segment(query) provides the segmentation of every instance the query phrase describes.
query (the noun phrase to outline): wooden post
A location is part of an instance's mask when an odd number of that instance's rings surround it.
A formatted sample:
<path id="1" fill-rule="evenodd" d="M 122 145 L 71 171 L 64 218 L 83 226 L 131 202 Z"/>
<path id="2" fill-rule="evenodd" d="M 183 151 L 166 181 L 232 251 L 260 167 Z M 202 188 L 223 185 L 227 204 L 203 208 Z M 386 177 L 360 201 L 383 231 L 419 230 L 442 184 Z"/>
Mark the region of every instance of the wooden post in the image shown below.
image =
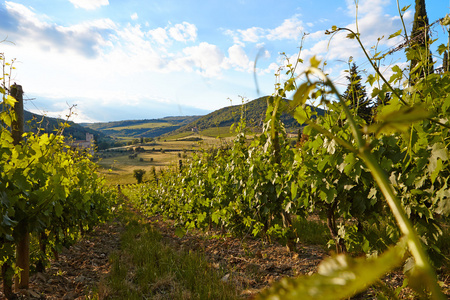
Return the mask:
<path id="1" fill-rule="evenodd" d="M 15 98 L 17 101 L 14 106 L 14 110 L 16 115 L 16 119 L 12 123 L 12 136 L 14 140 L 14 145 L 15 145 L 19 144 L 22 140 L 22 136 L 24 131 L 24 118 L 23 97 L 23 93 L 22 86 L 14 84 L 10 87 L 11 92 L 11 96 Z"/>
<path id="2" fill-rule="evenodd" d="M 17 241 L 16 248 L 16 263 L 17 267 L 21 268 L 20 277 L 15 277 L 15 288 L 16 292 L 20 289 L 27 289 L 29 285 L 29 253 L 30 235 L 28 231 L 28 227 L 27 220 L 23 220 L 18 224 L 17 229 L 21 237 L 21 240 Z M 24 132 L 24 120 L 23 97 L 23 91 L 22 86 L 15 84 L 11 86 L 11 96 L 15 98 L 17 101 L 14 106 L 14 110 L 17 118 L 12 123 L 12 127 L 11 131 L 14 145 L 18 145 L 22 140 L 22 136 Z"/>

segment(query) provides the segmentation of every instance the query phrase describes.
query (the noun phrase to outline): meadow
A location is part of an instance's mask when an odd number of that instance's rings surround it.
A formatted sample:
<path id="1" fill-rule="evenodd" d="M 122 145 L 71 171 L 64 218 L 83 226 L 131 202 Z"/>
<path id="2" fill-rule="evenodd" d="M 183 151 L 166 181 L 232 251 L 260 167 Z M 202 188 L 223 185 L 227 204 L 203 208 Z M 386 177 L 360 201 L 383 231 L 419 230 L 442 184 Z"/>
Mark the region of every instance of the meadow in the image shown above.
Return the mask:
<path id="1" fill-rule="evenodd" d="M 152 179 L 152 173 L 154 167 L 158 173 L 161 168 L 174 167 L 178 167 L 180 160 L 184 161 L 192 157 L 195 152 L 231 143 L 232 139 L 232 135 L 229 128 L 213 128 L 197 134 L 187 132 L 171 136 L 163 137 L 156 141 L 151 143 L 145 143 L 110 149 L 97 153 L 99 159 L 98 164 L 100 168 L 100 172 L 104 175 L 109 184 L 114 185 L 118 184 L 123 185 L 137 183 L 133 175 L 133 171 L 137 169 L 141 169 L 145 171 L 144 182 Z M 130 158 L 135 153 L 136 157 Z"/>

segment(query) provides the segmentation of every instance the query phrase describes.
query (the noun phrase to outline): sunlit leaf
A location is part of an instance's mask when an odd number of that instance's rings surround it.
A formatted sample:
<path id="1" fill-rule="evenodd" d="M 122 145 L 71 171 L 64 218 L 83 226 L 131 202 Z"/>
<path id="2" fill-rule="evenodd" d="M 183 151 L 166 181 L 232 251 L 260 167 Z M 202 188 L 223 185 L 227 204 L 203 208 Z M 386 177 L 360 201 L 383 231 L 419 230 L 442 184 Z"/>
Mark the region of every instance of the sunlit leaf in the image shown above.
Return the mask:
<path id="1" fill-rule="evenodd" d="M 378 122 L 368 127 L 368 132 L 373 132 L 378 133 L 385 132 L 383 133 L 401 132 L 407 130 L 412 123 L 428 118 L 431 114 L 422 106 L 417 106 L 413 107 L 401 107 L 400 109 L 390 112 L 387 110 L 382 110 L 382 112 L 377 115 L 376 119 Z M 385 107 L 389 108 L 389 104 Z"/>
<path id="2" fill-rule="evenodd" d="M 442 44 L 440 45 L 439 45 L 437 50 L 438 50 L 439 55 L 441 55 L 448 49 L 447 46 L 448 45 Z"/>
<path id="3" fill-rule="evenodd" d="M 324 300 L 333 299 L 344 299 L 363 291 L 388 272 L 399 266 L 404 260 L 406 249 L 406 244 L 403 239 L 394 247 L 390 248 L 380 256 L 375 258 L 354 258 L 344 255 L 340 255 L 326 259 L 318 266 L 318 273 L 311 276 L 303 276 L 295 279 L 289 278 L 283 279 L 268 290 L 263 291 L 257 299 L 283 300 L 296 299 L 308 300 L 309 299 L 319 299 Z"/>
<path id="4" fill-rule="evenodd" d="M 321 61 L 316 58 L 316 56 L 312 56 L 314 57 L 311 57 L 310 62 L 311 67 L 314 68 L 318 68 L 320 64 Z"/>
<path id="5" fill-rule="evenodd" d="M 396 37 L 400 35 L 402 31 L 402 29 L 401 29 L 396 32 L 392 34 L 387 38 L 390 39 L 391 39 Z"/>
<path id="6" fill-rule="evenodd" d="M 18 101 L 15 98 L 9 95 L 6 97 L 5 104 L 10 106 L 14 106 L 14 104 Z"/>
<path id="7" fill-rule="evenodd" d="M 310 92 L 316 87 L 316 83 L 304 82 L 305 83 L 301 84 L 295 93 L 293 97 L 293 100 L 291 104 L 292 107 L 301 106 L 305 104 L 308 99 Z"/>
<path id="8" fill-rule="evenodd" d="M 441 25 L 444 26 L 450 25 L 450 15 L 447 14 L 440 22 Z"/>
<path id="9" fill-rule="evenodd" d="M 403 7 L 401 10 L 401 12 L 406 12 L 404 11 L 408 10 L 411 5 L 410 5 Z"/>
<path id="10" fill-rule="evenodd" d="M 292 182 L 291 187 L 291 195 L 292 199 L 295 199 L 297 195 L 298 186 L 297 182 Z"/>

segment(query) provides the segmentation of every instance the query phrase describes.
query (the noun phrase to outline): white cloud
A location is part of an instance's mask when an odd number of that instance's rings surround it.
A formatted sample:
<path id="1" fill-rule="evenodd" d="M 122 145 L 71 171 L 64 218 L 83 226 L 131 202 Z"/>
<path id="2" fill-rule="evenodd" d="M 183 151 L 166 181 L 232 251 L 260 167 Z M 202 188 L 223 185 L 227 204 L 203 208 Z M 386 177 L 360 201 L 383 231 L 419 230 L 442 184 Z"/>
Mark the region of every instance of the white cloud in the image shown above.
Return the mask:
<path id="1" fill-rule="evenodd" d="M 101 47 L 108 45 L 107 37 L 116 27 L 113 21 L 109 19 L 101 19 L 89 21 L 70 26 L 62 26 L 47 22 L 42 21 L 43 17 L 37 15 L 30 9 L 23 5 L 5 1 L 7 14 L 6 16 L 14 26 L 4 28 L 10 39 L 20 45 L 32 42 L 49 51 L 53 49 L 65 52 L 69 51 L 78 53 L 87 57 L 95 57 L 99 55 Z"/>
<path id="2" fill-rule="evenodd" d="M 153 29 L 148 31 L 147 34 L 151 39 L 158 43 L 163 45 L 167 43 L 168 43 L 169 39 L 166 29 L 159 27 L 160 28 Z"/>
<path id="3" fill-rule="evenodd" d="M 243 46 L 244 42 L 257 43 L 262 39 L 266 39 L 271 41 L 278 40 L 298 40 L 301 36 L 304 29 L 303 24 L 301 20 L 299 20 L 299 15 L 296 15 L 291 18 L 285 19 L 281 25 L 275 28 L 271 29 L 266 29 L 259 27 L 253 27 L 245 29 L 239 29 L 235 31 L 231 30 L 225 30 L 223 34 L 233 37 L 233 43 Z"/>
<path id="4" fill-rule="evenodd" d="M 401 36 L 388 40 L 387 37 L 402 27 L 399 17 L 386 14 L 385 9 L 390 0 L 360 0 L 358 8 L 358 27 L 363 45 L 365 46 L 367 51 L 370 51 L 372 46 L 376 44 L 378 38 L 385 37 L 378 42 L 378 51 L 379 51 L 398 44 L 402 42 Z M 352 40 L 347 38 L 348 31 L 344 31 L 332 36 L 324 35 L 324 31 L 317 31 L 307 36 L 307 40 L 312 42 L 309 47 L 304 49 L 301 56 L 305 59 L 313 55 L 321 56 L 330 61 L 335 61 L 340 60 L 347 61 L 351 55 L 356 59 L 361 58 L 365 62 L 365 57 L 359 45 L 356 40 Z M 354 0 L 347 0 L 347 7 L 346 14 L 354 18 L 356 14 Z M 349 24 L 335 24 L 340 27 L 344 27 L 356 31 L 356 21 Z M 410 23 L 411 13 L 407 12 L 404 16 L 406 25 Z"/>
<path id="5" fill-rule="evenodd" d="M 44 27 L 44 22 L 41 21 L 34 12 L 29 9 L 25 6 L 24 5 L 8 1 L 5 1 L 6 10 L 13 16 L 17 18 L 21 18 L 32 24 L 37 27 Z"/>
<path id="6" fill-rule="evenodd" d="M 225 59 L 224 66 L 225 68 L 234 67 L 238 69 L 239 70 L 249 72 L 253 71 L 253 69 L 254 63 L 250 61 L 244 50 L 240 45 L 236 44 L 232 46 L 228 49 L 228 51 L 229 57 Z"/>
<path id="7" fill-rule="evenodd" d="M 132 20 L 137 20 L 139 18 L 137 13 L 134 13 L 130 16 Z"/>
<path id="8" fill-rule="evenodd" d="M 220 49 L 215 45 L 210 44 L 206 42 L 201 42 L 198 46 L 188 47 L 183 50 L 185 57 L 173 63 L 179 63 L 184 65 L 184 67 L 190 68 L 194 67 L 198 68 L 198 73 L 206 77 L 216 77 L 220 76 L 222 68 L 222 64 L 224 60 L 224 55 Z"/>
<path id="9" fill-rule="evenodd" d="M 253 27 L 245 30 L 237 30 L 240 34 L 241 35 L 241 39 L 246 42 L 250 42 L 255 43 L 265 34 L 265 30 L 261 28 L 257 27 Z"/>
<path id="10" fill-rule="evenodd" d="M 302 21 L 297 18 L 300 16 L 295 16 L 291 18 L 284 20 L 283 24 L 274 29 L 268 31 L 270 32 L 267 35 L 267 39 L 272 40 L 277 40 L 288 39 L 295 40 L 299 39 L 304 28 L 303 29 Z"/>
<path id="11" fill-rule="evenodd" d="M 175 24 L 174 26 L 169 28 L 169 33 L 171 37 L 177 41 L 184 42 L 191 41 L 195 41 L 197 37 L 197 27 L 193 24 L 191 24 L 187 22 L 184 22 L 180 24 Z"/>
<path id="12" fill-rule="evenodd" d="M 93 10 L 98 8 L 102 6 L 109 5 L 109 1 L 107 0 L 69 0 L 75 7 L 76 8 L 82 8 L 88 10 Z"/>

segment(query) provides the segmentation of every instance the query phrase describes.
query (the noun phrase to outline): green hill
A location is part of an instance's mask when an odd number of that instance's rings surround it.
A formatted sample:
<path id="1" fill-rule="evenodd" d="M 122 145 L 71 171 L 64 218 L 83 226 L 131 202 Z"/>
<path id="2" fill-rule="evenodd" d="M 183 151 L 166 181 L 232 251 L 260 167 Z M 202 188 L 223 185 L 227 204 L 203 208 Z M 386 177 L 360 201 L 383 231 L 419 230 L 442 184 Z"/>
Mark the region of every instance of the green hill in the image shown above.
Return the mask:
<path id="1" fill-rule="evenodd" d="M 201 131 L 211 128 L 222 127 L 230 127 L 233 123 L 236 124 L 240 121 L 242 107 L 243 108 L 247 126 L 253 128 L 261 128 L 265 118 L 267 107 L 267 100 L 268 96 L 265 96 L 240 105 L 231 106 L 220 109 L 202 117 L 195 121 L 177 129 L 172 133 L 180 133 L 193 130 L 191 128 L 196 128 Z M 296 129 L 300 126 L 293 116 L 287 113 L 283 113 L 281 119 L 287 129 Z M 314 108 L 320 115 L 324 115 L 324 110 L 319 108 Z"/>
<path id="2" fill-rule="evenodd" d="M 267 96 L 265 96 L 240 105 L 231 106 L 220 109 L 203 116 L 166 117 L 159 119 L 131 120 L 118 121 L 98 123 L 85 123 L 80 125 L 98 131 L 115 138 L 129 140 L 139 138 L 155 138 L 155 137 L 180 134 L 187 132 L 192 132 L 192 128 L 196 128 L 200 131 L 204 132 L 211 131 L 213 135 L 219 132 L 215 129 L 222 128 L 229 132 L 228 128 L 233 124 L 237 124 L 241 116 L 241 110 L 244 109 L 247 127 L 257 130 L 260 130 L 264 121 L 267 108 Z M 289 113 L 283 113 L 281 119 L 287 129 L 296 130 L 300 127 L 297 121 Z M 324 110 L 315 107 L 319 114 L 323 114 Z"/>
<path id="3" fill-rule="evenodd" d="M 129 139 L 136 138 L 154 138 L 175 130 L 200 118 L 200 116 L 185 116 L 181 117 L 167 117 L 159 119 L 139 120 L 131 120 L 117 121 L 102 123 L 88 123 L 80 124 L 85 127 L 99 131 L 107 135 L 118 138 L 125 138 Z"/>
<path id="4" fill-rule="evenodd" d="M 65 137 L 70 138 L 76 140 L 86 140 L 86 133 L 93 134 L 98 147 L 101 149 L 107 148 L 113 146 L 118 146 L 123 144 L 115 140 L 109 136 L 99 131 L 90 128 L 84 127 L 78 124 L 68 120 L 69 127 L 64 128 L 63 134 Z M 36 114 L 30 112 L 25 110 L 24 113 L 24 131 L 38 132 L 38 127 L 42 132 L 47 133 L 54 133 L 57 129 L 61 127 L 61 124 L 66 122 L 66 120 L 44 116 Z"/>

